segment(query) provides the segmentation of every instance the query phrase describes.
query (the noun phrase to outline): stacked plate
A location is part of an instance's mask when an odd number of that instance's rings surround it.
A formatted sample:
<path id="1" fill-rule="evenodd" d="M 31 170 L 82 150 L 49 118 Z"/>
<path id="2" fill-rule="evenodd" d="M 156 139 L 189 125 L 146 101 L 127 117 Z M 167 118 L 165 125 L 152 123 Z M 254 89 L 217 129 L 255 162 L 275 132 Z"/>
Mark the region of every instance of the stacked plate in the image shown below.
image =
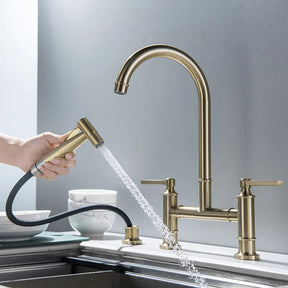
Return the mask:
<path id="1" fill-rule="evenodd" d="M 0 242 L 7 242 L 18 241 L 29 240 L 34 236 L 46 230 L 49 224 L 35 226 L 29 227 L 25 227 L 16 225 L 10 221 L 7 217 L 5 212 L 0 212 Z M 30 221 L 39 220 L 48 217 L 51 211 L 49 210 L 36 210 L 34 211 L 13 211 L 14 215 L 21 220 Z"/>

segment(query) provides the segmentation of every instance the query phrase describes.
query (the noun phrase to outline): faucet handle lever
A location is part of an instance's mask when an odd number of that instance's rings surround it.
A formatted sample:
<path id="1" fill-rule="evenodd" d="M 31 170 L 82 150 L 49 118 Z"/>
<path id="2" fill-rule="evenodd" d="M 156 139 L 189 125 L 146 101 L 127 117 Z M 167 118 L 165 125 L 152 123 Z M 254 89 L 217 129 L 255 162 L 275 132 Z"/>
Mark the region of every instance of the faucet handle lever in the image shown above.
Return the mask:
<path id="1" fill-rule="evenodd" d="M 147 179 L 143 179 L 145 180 L 141 180 L 141 184 L 155 184 L 166 185 L 166 180 L 157 180 Z"/>
<path id="2" fill-rule="evenodd" d="M 141 184 L 156 184 L 165 185 L 168 190 L 174 188 L 175 186 L 175 179 L 173 178 L 167 178 L 164 180 L 155 180 L 147 179 L 141 180 Z"/>
<path id="3" fill-rule="evenodd" d="M 240 181 L 240 187 L 244 188 L 252 186 L 281 186 L 283 185 L 283 181 L 261 181 L 257 180 L 257 181 L 249 179 L 250 178 L 242 178 Z"/>

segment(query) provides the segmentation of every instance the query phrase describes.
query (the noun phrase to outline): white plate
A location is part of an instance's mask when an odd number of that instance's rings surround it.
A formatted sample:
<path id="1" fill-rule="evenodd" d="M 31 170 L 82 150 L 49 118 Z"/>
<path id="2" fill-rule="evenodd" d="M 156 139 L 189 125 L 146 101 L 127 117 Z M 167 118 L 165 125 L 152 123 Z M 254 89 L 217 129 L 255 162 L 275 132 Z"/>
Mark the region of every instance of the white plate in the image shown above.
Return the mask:
<path id="1" fill-rule="evenodd" d="M 49 210 L 27 210 L 23 211 L 13 211 L 13 214 L 18 218 L 22 220 L 32 221 L 35 220 L 39 220 L 45 218 L 49 215 L 51 211 Z M 7 212 L 1 211 L 0 212 L 0 223 L 11 223 L 9 219 L 7 218 L 6 213 Z"/>
<path id="2" fill-rule="evenodd" d="M 7 217 L 5 212 L 0 212 L 0 242 L 8 242 L 28 240 L 34 236 L 46 230 L 49 224 L 27 227 L 19 226 L 11 222 Z M 51 211 L 49 210 L 36 210 L 34 211 L 15 211 L 14 213 L 16 217 L 22 220 L 32 221 L 37 220 L 43 219 L 48 217 Z"/>

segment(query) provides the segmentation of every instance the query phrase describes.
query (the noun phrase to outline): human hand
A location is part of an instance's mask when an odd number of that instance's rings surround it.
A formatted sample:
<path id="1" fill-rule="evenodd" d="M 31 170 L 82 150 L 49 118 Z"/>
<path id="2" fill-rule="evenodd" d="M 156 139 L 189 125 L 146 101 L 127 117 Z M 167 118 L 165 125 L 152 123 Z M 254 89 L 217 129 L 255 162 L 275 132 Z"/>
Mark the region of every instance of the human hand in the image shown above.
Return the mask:
<path id="1" fill-rule="evenodd" d="M 28 140 L 23 140 L 20 146 L 21 147 L 19 155 L 17 162 L 17 166 L 26 172 L 30 170 L 33 165 L 49 152 L 61 144 L 64 143 L 69 133 L 62 135 L 58 135 L 47 132 L 39 135 Z M 68 175 L 70 167 L 74 167 L 76 164 L 75 153 L 70 152 L 66 154 L 64 158 L 57 157 L 50 162 L 46 162 L 41 168 L 42 173 L 39 177 L 49 180 L 54 180 L 60 175 Z"/>

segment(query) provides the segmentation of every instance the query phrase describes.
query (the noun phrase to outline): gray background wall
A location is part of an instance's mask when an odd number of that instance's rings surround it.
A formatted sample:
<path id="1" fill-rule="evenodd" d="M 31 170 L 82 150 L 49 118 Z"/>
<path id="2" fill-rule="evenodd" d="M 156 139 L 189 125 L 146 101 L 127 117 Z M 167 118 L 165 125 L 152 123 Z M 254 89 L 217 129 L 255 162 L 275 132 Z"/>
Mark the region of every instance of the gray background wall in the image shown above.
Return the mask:
<path id="1" fill-rule="evenodd" d="M 192 79 L 182 66 L 167 59 L 153 59 L 141 65 L 132 77 L 127 97 L 113 94 L 113 84 L 120 68 L 130 54 L 146 45 L 157 43 L 173 45 L 187 52 L 199 63 L 209 82 L 212 102 L 212 152 L 213 208 L 228 208 L 237 206 L 236 197 L 239 192 L 239 179 L 243 177 L 267 180 L 282 179 L 286 184 L 281 188 L 253 188 L 256 195 L 256 232 L 258 249 L 287 253 L 287 211 L 288 195 L 287 191 L 288 159 L 287 147 L 288 99 L 287 95 L 288 87 L 288 32 L 288 1 L 180 0 L 176 1 L 162 0 L 137 1 L 133 0 L 66 0 L 39 1 L 39 67 L 38 132 L 49 130 L 60 134 L 74 128 L 80 117 L 87 117 L 105 139 L 107 145 L 133 180 L 138 184 L 142 178 L 163 179 L 167 177 L 176 177 L 176 187 L 179 194 L 179 203 L 191 206 L 198 204 L 198 96 Z M 156 230 L 103 158 L 90 144 L 86 143 L 77 151 L 78 164 L 69 175 L 54 182 L 37 181 L 37 205 L 40 209 L 51 208 L 54 213 L 66 210 L 67 190 L 77 188 L 105 188 L 119 191 L 118 206 L 125 210 L 135 224 L 139 224 L 141 235 L 161 237 Z M 191 220 L 180 220 L 180 240 L 237 247 L 237 224 Z M 140 186 L 143 194 L 161 216 L 163 186 Z M 71 230 L 67 220 L 50 225 L 50 230 Z M 119 218 L 112 231 L 124 232 L 124 224 Z"/>

